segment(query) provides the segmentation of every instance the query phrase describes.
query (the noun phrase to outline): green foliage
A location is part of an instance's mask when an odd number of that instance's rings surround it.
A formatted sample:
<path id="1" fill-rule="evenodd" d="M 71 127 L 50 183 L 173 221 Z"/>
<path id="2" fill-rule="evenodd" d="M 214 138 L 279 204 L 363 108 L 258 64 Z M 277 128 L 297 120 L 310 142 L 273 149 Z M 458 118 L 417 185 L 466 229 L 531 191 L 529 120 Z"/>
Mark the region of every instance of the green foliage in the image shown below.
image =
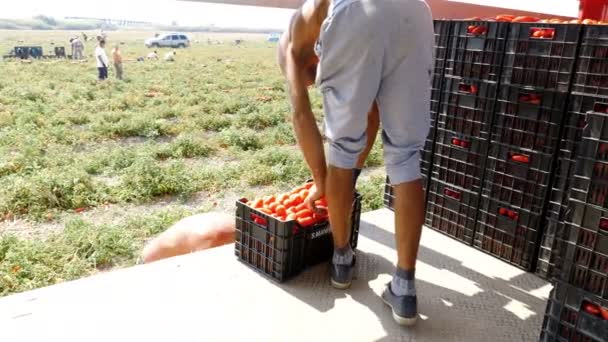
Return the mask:
<path id="1" fill-rule="evenodd" d="M 372 176 L 369 180 L 363 181 L 358 181 L 357 189 L 362 196 L 362 211 L 364 212 L 379 209 L 383 207 L 383 200 L 385 180 L 385 176 Z"/>

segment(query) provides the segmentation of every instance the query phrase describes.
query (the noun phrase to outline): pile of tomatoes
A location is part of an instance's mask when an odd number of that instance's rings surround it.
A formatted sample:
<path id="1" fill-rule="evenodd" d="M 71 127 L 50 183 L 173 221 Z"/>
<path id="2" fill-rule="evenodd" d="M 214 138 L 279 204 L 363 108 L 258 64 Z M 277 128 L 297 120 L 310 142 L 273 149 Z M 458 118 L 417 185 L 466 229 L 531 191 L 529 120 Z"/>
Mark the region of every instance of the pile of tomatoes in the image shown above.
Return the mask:
<path id="1" fill-rule="evenodd" d="M 301 227 L 308 227 L 320 223 L 326 222 L 328 219 L 327 200 L 323 198 L 315 202 L 317 212 L 313 212 L 306 204 L 306 200 L 314 183 L 310 182 L 291 190 L 291 192 L 278 195 L 272 195 L 248 201 L 247 205 L 281 221 L 292 221 L 296 220 Z M 252 215 L 252 219 L 258 224 L 265 225 L 267 224 L 266 220 L 262 217 L 256 215 Z"/>
<path id="2" fill-rule="evenodd" d="M 581 19 L 564 20 L 556 18 L 546 19 L 541 19 L 536 17 L 526 16 L 519 16 L 504 14 L 502 14 L 488 20 L 500 22 L 527 23 L 549 23 L 568 24 L 566 23 L 574 24 L 597 25 L 608 25 L 608 22 L 594 20 L 592 19 L 587 19 L 579 20 Z M 482 20 L 480 17 L 466 18 L 465 20 L 473 20 L 478 21 Z"/>

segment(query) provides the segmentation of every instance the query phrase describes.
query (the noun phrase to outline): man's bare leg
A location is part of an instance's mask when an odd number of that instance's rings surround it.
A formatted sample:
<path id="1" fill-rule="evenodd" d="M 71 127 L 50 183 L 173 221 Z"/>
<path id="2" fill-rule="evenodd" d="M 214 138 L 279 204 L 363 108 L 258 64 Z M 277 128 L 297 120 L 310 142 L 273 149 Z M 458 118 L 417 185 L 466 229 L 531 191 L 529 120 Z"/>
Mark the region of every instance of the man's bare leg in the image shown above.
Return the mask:
<path id="1" fill-rule="evenodd" d="M 338 168 L 329 165 L 326 184 L 326 192 L 328 201 L 334 244 L 334 255 L 332 259 L 333 268 L 332 283 L 334 287 L 343 289 L 350 286 L 350 280 L 352 276 L 352 268 L 354 253 L 350 245 L 351 224 L 350 220 L 352 211 L 353 194 L 358 176 L 372 148 L 376 138 L 379 125 L 379 114 L 377 105 L 374 103 L 368 114 L 368 119 L 366 147 L 359 156 L 356 169 L 352 170 Z"/>
<path id="2" fill-rule="evenodd" d="M 379 128 L 380 122 L 379 114 L 379 110 L 376 102 L 375 101 L 368 114 L 367 126 L 366 135 L 367 139 L 365 148 L 359 157 L 356 168 L 360 170 L 364 168 L 366 160 L 370 153 L 372 149 L 376 139 Z"/>
<path id="3" fill-rule="evenodd" d="M 423 223 L 424 223 L 424 193 L 421 180 L 414 181 L 400 184 L 394 187 L 395 197 L 395 236 L 398 255 L 398 267 L 407 271 L 414 271 L 415 267 Z"/>
<path id="4" fill-rule="evenodd" d="M 334 248 L 339 249 L 347 247 L 350 239 L 350 233 L 349 224 L 353 198 L 353 169 L 342 169 L 329 165 L 326 181 L 326 194 L 332 231 L 334 242 Z"/>

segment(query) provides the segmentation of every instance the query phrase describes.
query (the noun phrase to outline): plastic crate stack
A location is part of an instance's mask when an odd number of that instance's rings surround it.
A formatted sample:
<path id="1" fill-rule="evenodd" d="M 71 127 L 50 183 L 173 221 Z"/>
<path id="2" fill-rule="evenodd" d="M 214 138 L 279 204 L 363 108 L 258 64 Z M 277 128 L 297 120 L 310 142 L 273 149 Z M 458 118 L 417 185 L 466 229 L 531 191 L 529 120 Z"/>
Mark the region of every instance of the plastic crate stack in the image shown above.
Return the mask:
<path id="1" fill-rule="evenodd" d="M 482 180 L 490 136 L 502 61 L 509 27 L 508 23 L 477 21 L 454 21 L 450 49 L 447 57 L 440 109 L 437 121 L 436 145 L 431 169 L 431 175 L 427 197 L 426 225 L 447 235 L 468 244 L 473 243 L 475 223 L 482 185 Z"/>
<path id="2" fill-rule="evenodd" d="M 558 145 L 561 125 L 568 98 L 579 38 L 580 26 L 565 24 L 543 24 L 511 23 L 507 41 L 500 84 L 491 136 L 491 140 L 486 167 L 479 216 L 475 232 L 474 246 L 501 259 L 526 270 L 532 270 L 536 262 L 537 248 L 552 177 L 554 155 Z"/>
<path id="3" fill-rule="evenodd" d="M 553 192 L 558 193 L 550 205 L 560 208 L 553 244 L 553 256 L 556 271 L 551 274 L 555 279 L 555 285 L 550 297 L 541 334 L 541 341 L 589 341 L 593 342 L 608 341 L 608 26 L 584 26 L 573 82 L 573 89 L 559 157 L 561 164 L 558 173 L 568 181 L 555 183 Z"/>
<path id="4" fill-rule="evenodd" d="M 451 21 L 443 20 L 434 20 L 435 38 L 435 62 L 433 74 L 431 90 L 430 129 L 425 145 L 421 153 L 421 171 L 423 179 L 423 185 L 426 191 L 433 155 L 433 150 L 436 132 L 436 125 L 442 93 L 442 84 L 444 80 L 444 72 L 449 45 L 449 41 L 453 24 Z M 393 209 L 394 196 L 392 187 L 387 176 L 384 195 L 384 203 L 386 207 Z"/>
<path id="5" fill-rule="evenodd" d="M 597 103 L 607 102 L 608 94 L 608 29 L 604 26 L 586 25 L 581 27 L 582 33 L 574 72 L 572 91 L 562 133 L 555 171 L 555 176 L 550 196 L 543 235 L 540 248 L 536 273 L 543 277 L 550 279 L 555 268 L 555 261 L 557 250 L 556 232 L 563 230 L 564 221 L 567 205 L 567 191 L 570 187 L 575 168 L 576 148 L 580 143 L 588 112 L 593 112 Z"/>

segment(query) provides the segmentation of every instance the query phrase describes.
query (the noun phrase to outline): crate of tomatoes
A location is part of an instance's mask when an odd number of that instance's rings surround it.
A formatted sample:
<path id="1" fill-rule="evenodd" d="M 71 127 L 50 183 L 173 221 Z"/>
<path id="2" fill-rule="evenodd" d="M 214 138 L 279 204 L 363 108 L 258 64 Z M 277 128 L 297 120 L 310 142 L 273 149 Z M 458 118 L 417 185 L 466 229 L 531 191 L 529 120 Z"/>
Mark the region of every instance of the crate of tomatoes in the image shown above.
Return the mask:
<path id="1" fill-rule="evenodd" d="M 298 274 L 307 267 L 329 260 L 333 253 L 333 240 L 327 212 L 327 201 L 323 198 L 316 202 L 316 206 L 324 213 L 318 215 L 307 208 L 305 200 L 314 184 L 310 182 L 298 187 L 287 193 L 269 196 L 252 200 L 241 199 L 236 202 L 236 231 L 235 254 L 241 261 L 258 271 L 280 282 L 284 281 Z M 350 242 L 352 247 L 356 248 L 359 230 L 361 207 L 361 196 L 355 193 L 351 216 L 351 235 Z"/>

